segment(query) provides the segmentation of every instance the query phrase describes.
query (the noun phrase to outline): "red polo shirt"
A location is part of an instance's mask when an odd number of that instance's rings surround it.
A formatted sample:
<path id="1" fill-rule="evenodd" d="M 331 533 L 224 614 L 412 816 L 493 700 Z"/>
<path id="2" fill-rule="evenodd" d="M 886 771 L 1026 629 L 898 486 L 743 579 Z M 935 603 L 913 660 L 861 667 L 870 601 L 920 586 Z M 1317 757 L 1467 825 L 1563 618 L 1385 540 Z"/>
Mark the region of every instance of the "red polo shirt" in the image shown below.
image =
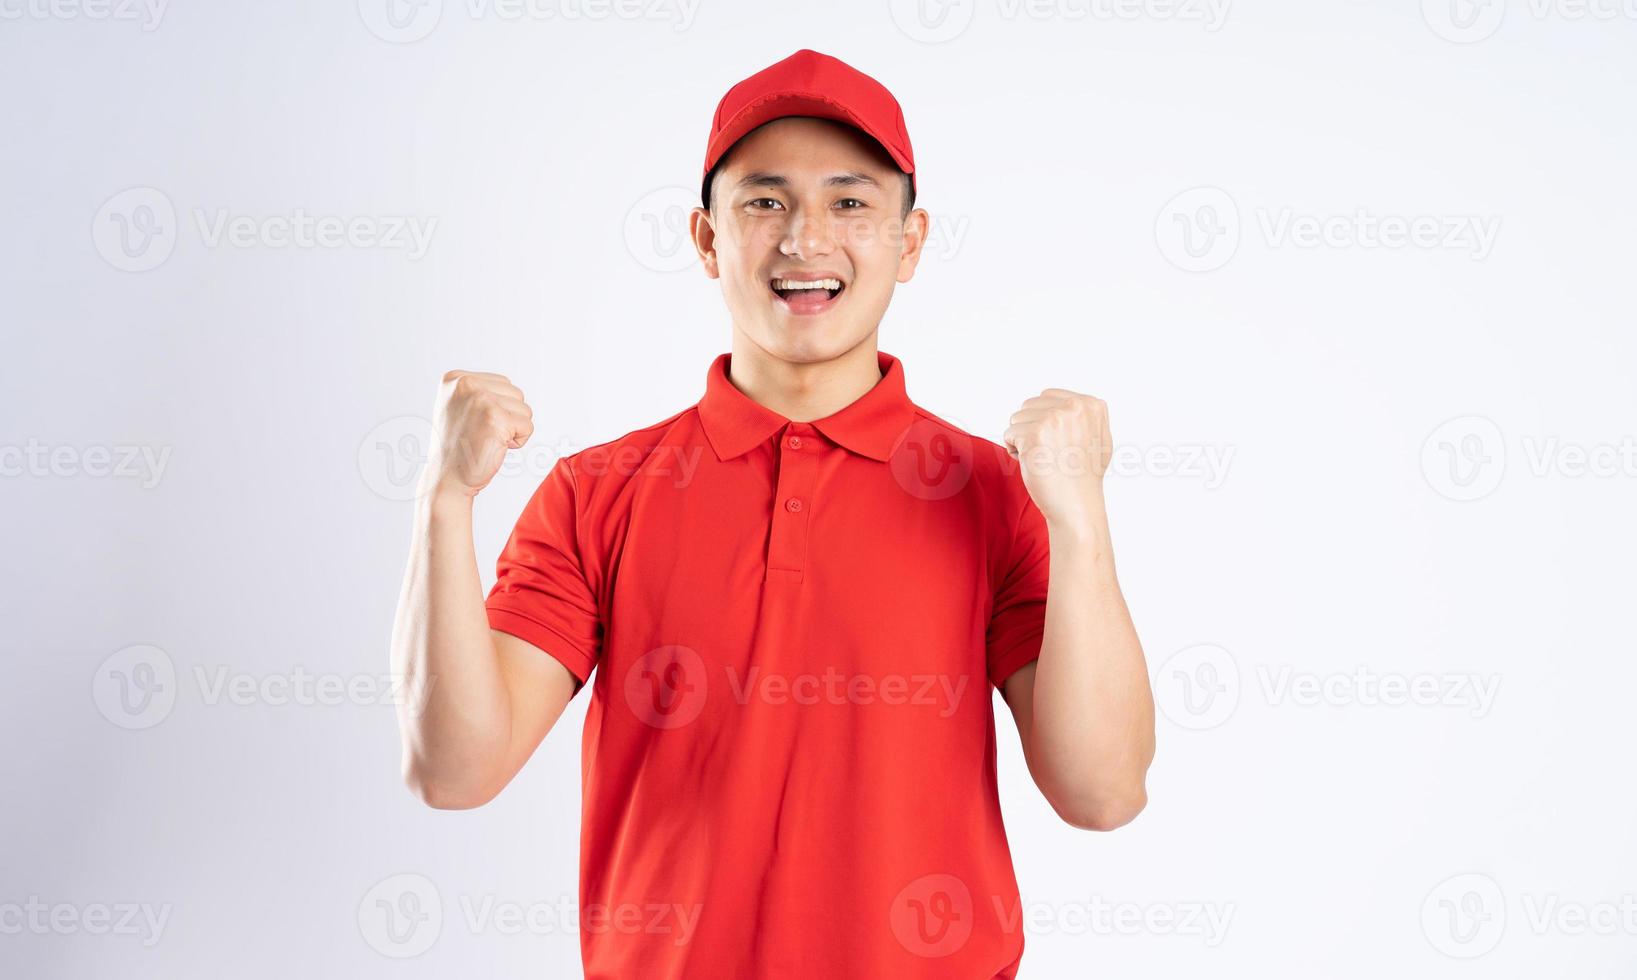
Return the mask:
<path id="1" fill-rule="evenodd" d="M 908 400 L 901 361 L 878 351 L 881 381 L 843 410 L 811 422 L 793 422 L 752 401 L 731 383 L 726 353 L 713 360 L 702 400 L 669 419 L 560 459 L 533 495 L 503 551 L 487 605 L 489 622 L 558 658 L 583 683 L 594 674 L 583 736 L 580 915 L 587 980 L 913 980 L 988 980 L 1014 977 L 1023 946 L 1018 893 L 998 800 L 992 686 L 1039 655 L 1047 585 L 1048 545 L 1045 523 L 1005 448 L 945 423 Z"/>

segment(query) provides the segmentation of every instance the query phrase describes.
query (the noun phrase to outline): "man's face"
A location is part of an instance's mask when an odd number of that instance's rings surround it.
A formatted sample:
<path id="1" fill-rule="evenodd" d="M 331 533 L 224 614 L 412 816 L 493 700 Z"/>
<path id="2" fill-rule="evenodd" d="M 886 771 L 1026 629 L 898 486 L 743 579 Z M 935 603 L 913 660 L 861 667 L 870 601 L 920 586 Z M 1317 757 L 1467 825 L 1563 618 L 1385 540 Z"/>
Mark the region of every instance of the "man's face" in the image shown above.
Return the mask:
<path id="1" fill-rule="evenodd" d="M 736 329 L 775 358 L 802 363 L 832 359 L 853 348 L 877 329 L 897 283 L 909 281 L 917 264 L 930 216 L 920 208 L 903 217 L 904 176 L 874 141 L 851 126 L 810 117 L 788 117 L 764 125 L 737 142 L 715 177 L 711 210 L 694 208 L 689 227 L 708 275 L 719 280 Z M 821 281 L 833 288 L 790 289 L 784 280 Z"/>

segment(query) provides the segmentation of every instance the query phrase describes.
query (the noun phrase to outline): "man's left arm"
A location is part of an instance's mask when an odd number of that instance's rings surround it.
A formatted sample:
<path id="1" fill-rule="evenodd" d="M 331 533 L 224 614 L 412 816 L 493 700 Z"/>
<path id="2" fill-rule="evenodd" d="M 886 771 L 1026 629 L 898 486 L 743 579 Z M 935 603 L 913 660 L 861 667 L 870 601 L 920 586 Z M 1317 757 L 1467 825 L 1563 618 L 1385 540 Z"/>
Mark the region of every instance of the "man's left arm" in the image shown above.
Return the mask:
<path id="1" fill-rule="evenodd" d="M 1058 388 L 1048 388 L 1014 413 L 1003 440 L 1019 461 L 1025 486 L 1045 520 L 1049 541 L 1049 578 L 1039 659 L 1014 672 L 1004 683 L 1003 694 L 1015 717 L 1031 776 L 1056 812 L 1072 825 L 1085 829 L 1111 830 L 1130 822 L 1147 804 L 1145 777 L 1154 755 L 1154 706 L 1143 650 L 1116 578 L 1102 483 L 1112 454 L 1107 405 L 1101 399 Z"/>

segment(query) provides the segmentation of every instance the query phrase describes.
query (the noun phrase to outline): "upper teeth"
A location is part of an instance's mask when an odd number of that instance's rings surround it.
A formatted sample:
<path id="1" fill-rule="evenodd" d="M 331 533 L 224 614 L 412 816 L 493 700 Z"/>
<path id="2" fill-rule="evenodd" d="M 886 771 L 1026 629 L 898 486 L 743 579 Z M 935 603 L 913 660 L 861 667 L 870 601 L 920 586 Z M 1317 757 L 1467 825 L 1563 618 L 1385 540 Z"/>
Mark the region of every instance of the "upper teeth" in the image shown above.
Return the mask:
<path id="1" fill-rule="evenodd" d="M 786 290 L 801 289 L 841 289 L 841 281 L 834 279 L 826 279 L 807 281 L 788 279 L 774 279 L 773 288 Z"/>

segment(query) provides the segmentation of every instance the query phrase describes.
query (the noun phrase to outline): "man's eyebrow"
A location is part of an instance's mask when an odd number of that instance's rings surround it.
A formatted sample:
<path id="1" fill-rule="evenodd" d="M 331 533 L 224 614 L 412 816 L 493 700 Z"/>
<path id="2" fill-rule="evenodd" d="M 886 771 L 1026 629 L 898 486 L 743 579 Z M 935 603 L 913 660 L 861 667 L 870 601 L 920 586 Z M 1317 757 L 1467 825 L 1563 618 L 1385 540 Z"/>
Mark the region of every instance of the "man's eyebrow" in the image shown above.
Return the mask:
<path id="1" fill-rule="evenodd" d="M 760 187 L 788 188 L 790 182 L 788 178 L 780 174 L 762 171 L 752 171 L 740 179 L 736 186 L 739 188 Z M 855 171 L 833 174 L 824 181 L 825 186 L 869 186 L 879 188 L 881 183 L 867 173 Z"/>

